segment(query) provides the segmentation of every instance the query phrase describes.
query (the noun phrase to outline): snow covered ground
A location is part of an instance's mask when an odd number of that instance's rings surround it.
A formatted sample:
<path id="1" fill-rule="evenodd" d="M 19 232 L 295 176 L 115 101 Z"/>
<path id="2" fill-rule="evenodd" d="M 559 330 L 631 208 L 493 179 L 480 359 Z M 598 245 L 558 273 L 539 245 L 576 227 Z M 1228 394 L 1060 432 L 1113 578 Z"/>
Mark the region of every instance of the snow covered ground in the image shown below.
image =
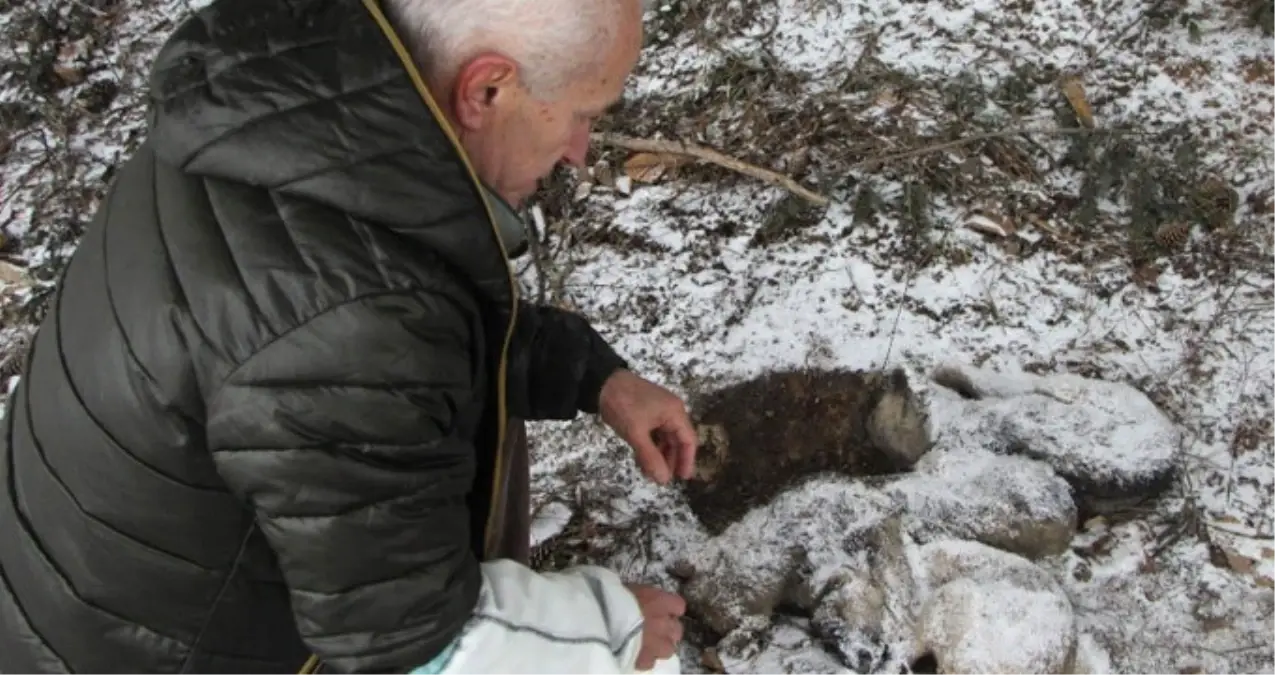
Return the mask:
<path id="1" fill-rule="evenodd" d="M 971 425 L 977 406 L 928 379 L 940 364 L 957 363 L 1011 389 L 1040 381 L 1059 387 L 1059 400 L 1026 395 L 1006 419 L 1031 420 L 1029 405 L 1050 405 L 1051 426 L 1036 434 L 1102 465 L 1134 470 L 1170 459 L 1180 468 L 1170 494 L 1149 510 L 1083 522 L 1063 552 L 1006 562 L 970 524 L 961 537 L 868 529 L 863 550 L 843 545 L 846 533 L 890 514 L 888 491 L 829 481 L 783 497 L 714 540 L 698 525 L 677 485 L 657 488 L 639 477 L 623 446 L 592 419 L 532 425 L 538 538 L 574 538 L 565 549 L 639 580 L 679 587 L 672 571 L 687 561 L 738 572 L 728 603 L 741 604 L 797 541 L 822 574 L 846 573 L 845 606 L 866 606 L 873 586 L 891 617 L 832 645 L 820 617 L 782 608 L 705 652 L 719 637 L 694 620 L 682 658 L 686 671 L 807 672 L 898 669 L 934 643 L 950 642 L 951 667 L 1056 669 L 1042 655 L 1071 630 L 1076 672 L 1270 672 L 1272 667 L 1275 559 L 1273 404 L 1272 135 L 1275 74 L 1270 37 L 1248 22 L 1246 2 L 1075 0 L 944 2 L 817 0 L 665 0 L 649 16 L 651 46 L 606 131 L 644 138 L 678 138 L 795 177 L 833 202 L 825 210 L 806 207 L 785 190 L 733 172 L 659 156 L 668 169 L 653 181 L 621 166 L 630 155 L 607 144 L 597 149 L 605 163 L 583 177 L 559 177 L 538 205 L 539 262 L 518 261 L 528 292 L 586 312 L 639 371 L 687 394 L 785 367 L 903 368 L 927 405 L 939 444 L 905 488 L 909 509 L 938 509 L 953 521 L 983 514 L 1057 514 L 1056 464 L 998 459 Z M 138 136 L 145 114 L 139 103 L 149 56 L 191 4 L 176 0 L 0 3 L 0 226 L 7 241 L 0 276 L 0 376 L 53 278 L 101 193 L 102 182 Z M 1231 186 L 1234 215 L 1225 225 L 1194 222 L 1186 209 L 1210 176 Z M 1121 406 L 1055 374 L 1073 374 L 1127 384 Z M 1069 75 L 1078 75 L 1095 129 L 1087 132 L 1058 86 Z M 1010 236 L 987 235 L 968 227 L 972 208 L 994 215 Z M 981 573 L 946 578 L 962 556 L 982 556 Z M 1124 177 L 1138 189 L 1100 190 Z M 936 628 L 962 624 L 960 636 Z"/>

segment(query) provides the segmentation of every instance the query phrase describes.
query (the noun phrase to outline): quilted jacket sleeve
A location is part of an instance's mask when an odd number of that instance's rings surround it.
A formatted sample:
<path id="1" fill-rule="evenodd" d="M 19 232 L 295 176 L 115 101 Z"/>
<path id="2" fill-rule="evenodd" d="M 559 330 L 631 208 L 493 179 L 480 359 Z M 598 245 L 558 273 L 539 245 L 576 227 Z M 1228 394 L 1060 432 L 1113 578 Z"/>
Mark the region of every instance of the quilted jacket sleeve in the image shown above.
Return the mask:
<path id="1" fill-rule="evenodd" d="M 338 672 L 405 672 L 426 663 L 465 636 L 457 661 L 516 670 L 531 668 L 554 672 L 621 671 L 632 668 L 642 619 L 635 600 L 612 572 L 582 569 L 546 576 L 505 560 L 480 565 L 471 552 L 467 498 L 475 471 L 475 449 L 458 435 L 453 415 L 474 393 L 469 334 L 462 310 L 438 295 L 394 293 L 365 298 L 336 307 L 281 336 L 239 366 L 209 401 L 207 434 L 215 462 L 230 487 L 255 511 L 260 528 L 271 544 L 288 587 L 301 637 L 327 667 Z M 541 663 L 528 663 L 504 646 L 539 635 Z M 489 660 L 500 654 L 515 661 Z"/>
<path id="2" fill-rule="evenodd" d="M 570 420 L 580 412 L 597 413 L 599 395 L 604 381 L 617 369 L 627 368 L 627 364 L 583 316 L 550 306 L 536 305 L 524 302 L 520 306 L 515 338 L 511 348 L 510 410 L 514 415 L 530 420 Z"/>

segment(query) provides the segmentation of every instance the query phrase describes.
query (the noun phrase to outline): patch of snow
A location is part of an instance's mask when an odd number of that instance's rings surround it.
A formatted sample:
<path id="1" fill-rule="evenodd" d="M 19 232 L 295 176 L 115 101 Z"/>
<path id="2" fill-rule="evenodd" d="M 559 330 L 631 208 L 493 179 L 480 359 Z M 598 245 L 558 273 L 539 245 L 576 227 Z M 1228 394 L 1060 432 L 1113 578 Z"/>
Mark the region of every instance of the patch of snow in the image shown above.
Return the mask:
<path id="1" fill-rule="evenodd" d="M 555 501 L 546 504 L 537 509 L 532 517 L 531 528 L 531 546 L 536 546 L 562 532 L 572 517 L 573 512 L 570 506 L 561 502 Z"/>

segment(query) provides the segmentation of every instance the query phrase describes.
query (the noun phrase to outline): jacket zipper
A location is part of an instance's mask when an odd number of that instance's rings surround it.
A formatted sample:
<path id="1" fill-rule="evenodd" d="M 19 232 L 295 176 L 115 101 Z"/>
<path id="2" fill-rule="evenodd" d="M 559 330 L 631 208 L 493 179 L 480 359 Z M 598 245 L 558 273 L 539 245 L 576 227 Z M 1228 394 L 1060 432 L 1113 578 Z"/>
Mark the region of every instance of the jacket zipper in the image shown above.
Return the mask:
<path id="1" fill-rule="evenodd" d="M 500 250 L 510 288 L 510 316 L 501 347 L 497 371 L 497 432 L 490 504 L 484 534 L 484 556 L 490 558 L 498 545 L 494 538 L 494 524 L 503 502 L 500 488 L 503 484 L 507 465 L 504 449 L 507 432 L 507 374 L 508 352 L 515 330 L 519 300 L 518 285 L 510 267 L 509 256 L 497 225 L 491 205 L 483 191 L 481 184 L 462 146 L 424 82 L 410 55 L 380 7 L 378 0 L 363 0 L 363 4 L 391 43 L 421 97 L 452 144 L 466 169 L 487 215 L 488 221 Z M 316 655 L 311 655 L 299 671 L 303 675 L 317 672 L 322 665 Z"/>

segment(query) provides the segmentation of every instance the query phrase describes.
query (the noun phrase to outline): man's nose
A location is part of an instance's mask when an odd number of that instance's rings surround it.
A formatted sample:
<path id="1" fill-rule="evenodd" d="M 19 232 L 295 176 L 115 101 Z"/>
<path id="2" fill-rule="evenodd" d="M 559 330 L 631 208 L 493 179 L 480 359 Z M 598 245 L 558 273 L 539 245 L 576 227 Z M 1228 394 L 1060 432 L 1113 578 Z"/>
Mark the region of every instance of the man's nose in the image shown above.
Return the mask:
<path id="1" fill-rule="evenodd" d="M 591 125 L 583 125 L 573 133 L 565 153 L 562 158 L 562 161 L 572 166 L 579 168 L 583 168 L 586 164 L 590 141 L 590 137 Z"/>

